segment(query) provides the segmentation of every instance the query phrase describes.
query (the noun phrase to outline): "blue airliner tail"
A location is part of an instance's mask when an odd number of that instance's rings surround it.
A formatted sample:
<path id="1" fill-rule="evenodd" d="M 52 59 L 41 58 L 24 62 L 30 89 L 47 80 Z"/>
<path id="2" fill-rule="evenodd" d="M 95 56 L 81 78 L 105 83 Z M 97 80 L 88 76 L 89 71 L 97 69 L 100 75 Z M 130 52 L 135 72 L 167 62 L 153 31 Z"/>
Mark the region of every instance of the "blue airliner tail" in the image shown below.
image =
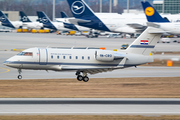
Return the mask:
<path id="1" fill-rule="evenodd" d="M 0 20 L 3 26 L 12 27 L 10 28 L 15 28 L 9 20 L 5 14 L 1 11 L 0 12 Z"/>
<path id="2" fill-rule="evenodd" d="M 148 2 L 147 1 L 145 2 L 142 1 L 141 3 L 143 7 L 144 11 L 145 14 L 148 21 L 149 22 L 169 22 L 169 21 L 161 17 L 154 7 Z"/>
<path id="3" fill-rule="evenodd" d="M 23 11 L 18 12 L 20 13 L 21 19 L 19 19 L 23 22 L 31 22 L 31 21 Z"/>
<path id="4" fill-rule="evenodd" d="M 58 29 L 52 24 L 50 19 L 49 18 L 45 13 L 41 11 L 37 11 L 38 19 L 40 20 L 37 20 L 41 23 L 43 23 L 44 27 L 56 30 Z"/>
<path id="5" fill-rule="evenodd" d="M 67 14 L 63 11 L 61 12 L 59 13 L 61 13 L 61 17 L 64 18 L 68 18 Z"/>
<path id="6" fill-rule="evenodd" d="M 100 30 L 109 31 L 110 31 L 102 21 L 97 17 L 89 6 L 82 0 L 67 0 L 68 3 L 71 11 L 73 15 L 77 20 L 77 23 L 82 26 L 91 28 Z"/>

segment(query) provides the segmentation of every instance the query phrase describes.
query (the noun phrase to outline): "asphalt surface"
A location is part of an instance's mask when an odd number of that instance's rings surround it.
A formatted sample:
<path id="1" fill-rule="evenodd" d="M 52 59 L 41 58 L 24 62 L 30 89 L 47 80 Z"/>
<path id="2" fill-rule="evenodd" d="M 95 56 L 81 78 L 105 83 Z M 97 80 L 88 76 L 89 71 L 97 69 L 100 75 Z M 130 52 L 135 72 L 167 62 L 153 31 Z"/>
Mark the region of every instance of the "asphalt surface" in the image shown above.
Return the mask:
<path id="1" fill-rule="evenodd" d="M 128 114 L 135 115 L 180 115 L 180 99 L 174 98 L 0 98 L 0 115 L 25 115 L 23 114 L 30 115 L 37 115 L 35 114 L 41 115 L 45 114 L 70 115 L 105 115 L 103 114 L 110 115 L 116 114 L 125 115 L 130 115 Z"/>
<path id="2" fill-rule="evenodd" d="M 21 33 L 0 33 L 0 67 L 0 80 L 14 79 L 18 79 L 17 78 L 18 73 L 16 69 L 10 68 L 3 65 L 2 63 L 7 59 L 14 55 L 18 54 L 20 52 L 15 51 L 11 51 L 11 49 L 24 49 L 32 47 L 70 47 L 74 46 L 87 47 L 105 47 L 108 49 L 119 49 L 122 44 L 126 43 L 131 44 L 134 40 L 135 39 L 113 38 L 102 37 L 96 38 L 87 38 L 83 36 L 67 36 L 52 34 L 43 34 Z M 180 67 L 136 67 L 138 68 L 131 67 L 133 68 L 129 68 L 120 70 L 116 70 L 112 72 L 101 73 L 99 74 L 93 75 L 89 75 L 90 78 L 108 78 L 131 77 L 179 77 L 180 75 Z M 75 71 L 69 72 L 57 72 L 51 71 L 47 72 L 45 71 L 23 70 L 22 77 L 23 75 L 23 79 L 42 79 L 65 78 L 76 78 L 75 73 Z M 177 40 L 180 39 L 180 38 L 172 38 L 171 43 L 158 43 L 156 47 L 155 46 L 155 51 L 180 51 L 180 48 L 178 43 L 174 43 L 173 40 Z M 180 59 L 180 55 L 155 55 L 157 56 L 153 56 L 157 59 L 172 59 L 170 58 L 176 59 Z"/>

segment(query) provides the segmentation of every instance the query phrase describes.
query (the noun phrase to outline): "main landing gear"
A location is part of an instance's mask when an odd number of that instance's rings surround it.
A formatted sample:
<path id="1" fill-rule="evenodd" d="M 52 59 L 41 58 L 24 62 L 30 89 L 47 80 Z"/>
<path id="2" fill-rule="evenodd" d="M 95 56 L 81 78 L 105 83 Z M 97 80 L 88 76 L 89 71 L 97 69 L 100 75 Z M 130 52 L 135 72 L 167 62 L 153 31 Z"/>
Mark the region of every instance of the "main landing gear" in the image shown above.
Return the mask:
<path id="1" fill-rule="evenodd" d="M 78 71 L 76 72 L 77 78 L 77 80 L 80 81 L 88 82 L 89 80 L 88 75 L 87 77 L 87 73 L 83 72 L 82 71 L 83 75 L 79 75 L 82 73 Z"/>
<path id="2" fill-rule="evenodd" d="M 22 77 L 21 73 L 22 73 L 21 69 L 18 69 L 19 75 L 17 77 L 18 79 L 22 79 Z"/>

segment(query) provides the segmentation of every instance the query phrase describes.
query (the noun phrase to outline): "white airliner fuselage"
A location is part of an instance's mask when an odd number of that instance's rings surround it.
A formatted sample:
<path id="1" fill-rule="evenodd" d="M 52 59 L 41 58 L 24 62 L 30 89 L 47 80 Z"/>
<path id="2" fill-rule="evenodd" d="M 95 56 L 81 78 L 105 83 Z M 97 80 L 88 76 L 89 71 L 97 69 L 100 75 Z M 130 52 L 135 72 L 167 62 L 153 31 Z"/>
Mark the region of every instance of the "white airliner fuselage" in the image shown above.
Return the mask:
<path id="1" fill-rule="evenodd" d="M 38 22 L 23 22 L 23 28 L 32 29 L 39 29 L 43 28 L 43 24 Z"/>

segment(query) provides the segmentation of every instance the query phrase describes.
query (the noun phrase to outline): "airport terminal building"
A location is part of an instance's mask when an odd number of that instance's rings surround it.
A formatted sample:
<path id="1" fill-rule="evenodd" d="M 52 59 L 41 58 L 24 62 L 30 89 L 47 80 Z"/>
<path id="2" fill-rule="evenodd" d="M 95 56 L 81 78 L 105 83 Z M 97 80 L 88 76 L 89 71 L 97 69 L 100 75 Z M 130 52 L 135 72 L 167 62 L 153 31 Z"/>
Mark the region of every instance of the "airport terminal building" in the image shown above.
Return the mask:
<path id="1" fill-rule="evenodd" d="M 180 12 L 179 5 L 180 7 L 180 0 L 165 0 L 161 1 L 156 0 L 154 1 L 153 2 L 154 6 L 156 10 L 160 13 L 166 13 L 175 14 L 179 14 Z M 162 2 L 164 1 L 164 3 Z"/>

